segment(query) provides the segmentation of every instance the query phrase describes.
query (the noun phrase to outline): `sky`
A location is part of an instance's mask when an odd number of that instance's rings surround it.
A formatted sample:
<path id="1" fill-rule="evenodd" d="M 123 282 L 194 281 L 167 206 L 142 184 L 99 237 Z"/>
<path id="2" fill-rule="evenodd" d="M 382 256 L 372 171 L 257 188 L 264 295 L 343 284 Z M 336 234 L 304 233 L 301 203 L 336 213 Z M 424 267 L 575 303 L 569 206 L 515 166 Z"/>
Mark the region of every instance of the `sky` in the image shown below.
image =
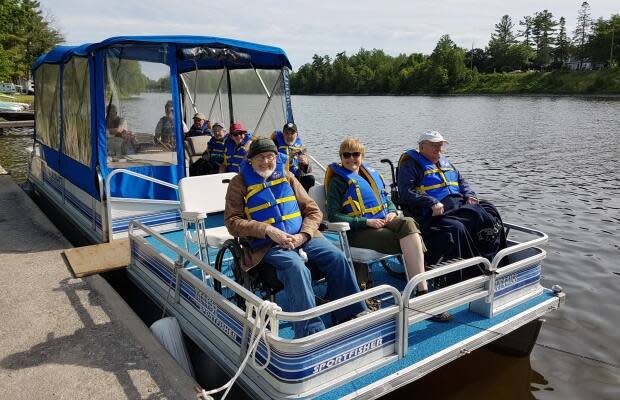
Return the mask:
<path id="1" fill-rule="evenodd" d="M 486 46 L 497 22 L 507 13 L 512 19 L 517 29 L 519 20 L 547 8 L 557 19 L 564 15 L 569 33 L 574 29 L 581 0 L 520 0 L 516 1 L 494 0 L 343 0 L 321 1 L 291 0 L 285 1 L 263 0 L 225 0 L 221 1 L 203 0 L 145 0 L 139 2 L 134 0 L 40 0 L 43 12 L 64 36 L 67 44 L 77 44 L 100 41 L 111 36 L 128 35 L 155 35 L 172 34 L 216 36 L 243 40 L 281 47 L 286 51 L 295 70 L 305 63 L 310 62 L 314 54 L 333 56 L 345 50 L 350 56 L 362 48 L 368 49 L 379 48 L 391 55 L 417 53 L 430 54 L 441 36 L 448 33 L 458 46 L 466 48 Z M 590 0 L 591 16 L 608 18 L 613 14 L 620 14 L 620 0 Z"/>

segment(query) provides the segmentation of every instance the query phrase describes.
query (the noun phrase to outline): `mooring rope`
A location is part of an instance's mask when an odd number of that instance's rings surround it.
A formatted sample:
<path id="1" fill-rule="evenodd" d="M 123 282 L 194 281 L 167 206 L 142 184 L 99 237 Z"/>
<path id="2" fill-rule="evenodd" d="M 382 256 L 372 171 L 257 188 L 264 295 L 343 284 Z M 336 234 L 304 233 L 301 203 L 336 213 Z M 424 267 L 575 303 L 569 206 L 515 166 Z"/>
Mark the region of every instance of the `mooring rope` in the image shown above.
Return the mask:
<path id="1" fill-rule="evenodd" d="M 209 391 L 202 389 L 200 397 L 206 400 L 211 398 L 210 395 L 226 390 L 220 400 L 224 400 L 235 382 L 241 374 L 251 357 L 255 369 L 266 369 L 270 362 L 271 354 L 271 350 L 267 340 L 267 326 L 276 323 L 276 314 L 283 310 L 275 303 L 268 301 L 263 301 L 256 310 L 256 316 L 250 339 L 250 345 L 245 357 L 234 376 L 225 384 L 218 388 Z M 266 358 L 264 364 L 259 365 L 256 359 L 256 353 L 261 339 L 264 341 L 266 349 Z"/>

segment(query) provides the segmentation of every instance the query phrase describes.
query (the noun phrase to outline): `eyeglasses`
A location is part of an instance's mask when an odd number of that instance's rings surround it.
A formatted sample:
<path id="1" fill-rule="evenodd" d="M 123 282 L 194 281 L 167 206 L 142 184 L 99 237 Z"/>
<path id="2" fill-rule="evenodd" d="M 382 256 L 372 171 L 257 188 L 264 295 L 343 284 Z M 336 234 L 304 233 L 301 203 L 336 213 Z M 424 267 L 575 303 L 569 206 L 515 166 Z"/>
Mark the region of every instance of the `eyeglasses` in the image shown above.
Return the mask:
<path id="1" fill-rule="evenodd" d="M 354 158 L 358 158 L 361 156 L 361 152 L 345 152 L 341 153 L 341 156 L 346 159 L 350 158 L 352 155 Z"/>
<path id="2" fill-rule="evenodd" d="M 284 132 L 284 134 L 287 134 L 292 135 L 297 133 L 297 132 L 291 129 L 286 129 Z"/>
<path id="3" fill-rule="evenodd" d="M 260 154 L 253 157 L 253 158 L 258 160 L 261 161 L 272 161 L 275 159 L 276 155 L 273 153 L 270 153 L 266 154 Z"/>
<path id="4" fill-rule="evenodd" d="M 248 132 L 234 132 L 230 133 L 231 136 L 233 137 L 245 135 Z"/>

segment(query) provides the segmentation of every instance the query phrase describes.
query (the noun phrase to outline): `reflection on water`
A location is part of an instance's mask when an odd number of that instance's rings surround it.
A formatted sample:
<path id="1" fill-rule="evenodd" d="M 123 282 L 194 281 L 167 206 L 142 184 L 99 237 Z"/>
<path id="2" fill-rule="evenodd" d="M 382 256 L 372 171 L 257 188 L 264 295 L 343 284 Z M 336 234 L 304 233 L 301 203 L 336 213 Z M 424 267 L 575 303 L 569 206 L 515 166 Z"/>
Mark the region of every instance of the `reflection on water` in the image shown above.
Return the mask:
<path id="1" fill-rule="evenodd" d="M 389 171 L 378 159 L 388 157 L 395 161 L 401 152 L 413 146 L 418 132 L 434 128 L 445 133 L 449 141 L 448 154 L 481 196 L 494 202 L 500 209 L 505 221 L 541 229 L 550 235 L 543 278 L 546 285 L 561 284 L 567 293 L 567 304 L 559 311 L 549 315 L 530 359 L 502 357 L 486 351 L 476 352 L 394 393 L 390 398 L 420 397 L 424 398 L 515 399 L 620 398 L 620 336 L 616 333 L 620 320 L 620 239 L 620 131 L 620 98 L 601 98 L 468 96 L 458 97 L 318 97 L 293 96 L 295 118 L 305 143 L 313 155 L 325 164 L 336 160 L 338 145 L 345 136 L 356 135 L 367 144 L 367 160 L 389 177 Z M 25 148 L 32 144 L 28 138 L 0 137 L 0 165 L 10 170 L 17 180 L 23 181 L 26 172 Z"/>

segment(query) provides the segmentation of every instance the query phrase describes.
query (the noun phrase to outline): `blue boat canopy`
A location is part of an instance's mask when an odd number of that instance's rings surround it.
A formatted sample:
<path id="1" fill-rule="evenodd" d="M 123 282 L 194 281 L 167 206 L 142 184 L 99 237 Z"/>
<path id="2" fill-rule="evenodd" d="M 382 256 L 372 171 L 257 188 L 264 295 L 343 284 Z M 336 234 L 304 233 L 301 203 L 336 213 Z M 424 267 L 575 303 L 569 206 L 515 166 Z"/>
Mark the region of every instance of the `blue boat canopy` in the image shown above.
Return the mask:
<path id="1" fill-rule="evenodd" d="M 85 56 L 97 50 L 108 47 L 138 44 L 167 44 L 174 45 L 178 48 L 207 47 L 216 49 L 221 48 L 231 49 L 249 55 L 249 61 L 253 67 L 263 69 L 277 69 L 285 67 L 292 68 L 286 54 L 281 48 L 263 45 L 232 39 L 204 36 L 185 36 L 173 35 L 171 36 L 120 36 L 110 38 L 98 43 L 89 43 L 77 46 L 58 46 L 38 58 L 33 65 L 33 70 L 38 68 L 43 63 L 59 64 L 65 62 L 73 56 Z M 201 69 L 210 68 L 221 68 L 225 66 L 232 69 L 237 68 L 238 64 L 233 62 L 229 63 L 225 60 L 201 60 L 198 65 Z M 196 68 L 194 62 L 190 60 L 180 60 L 178 71 L 183 72 Z"/>
<path id="2" fill-rule="evenodd" d="M 283 123 L 292 120 L 288 82 L 288 71 L 291 65 L 285 52 L 280 48 L 231 39 L 206 36 L 118 36 L 96 43 L 88 43 L 76 46 L 58 46 L 38 58 L 32 67 L 35 84 L 35 140 L 40 146 L 47 166 L 95 199 L 103 199 L 101 179 L 106 180 L 110 175 L 110 197 L 138 199 L 177 200 L 179 195 L 168 186 L 163 186 L 155 181 L 175 184 L 188 173 L 184 144 L 185 134 L 192 115 L 200 110 L 216 121 L 233 123 L 239 121 L 269 134 Z M 232 99 L 245 94 L 249 98 L 262 100 L 253 107 Z M 116 169 L 123 169 L 151 178 L 147 180 L 127 174 L 113 174 Z"/>

